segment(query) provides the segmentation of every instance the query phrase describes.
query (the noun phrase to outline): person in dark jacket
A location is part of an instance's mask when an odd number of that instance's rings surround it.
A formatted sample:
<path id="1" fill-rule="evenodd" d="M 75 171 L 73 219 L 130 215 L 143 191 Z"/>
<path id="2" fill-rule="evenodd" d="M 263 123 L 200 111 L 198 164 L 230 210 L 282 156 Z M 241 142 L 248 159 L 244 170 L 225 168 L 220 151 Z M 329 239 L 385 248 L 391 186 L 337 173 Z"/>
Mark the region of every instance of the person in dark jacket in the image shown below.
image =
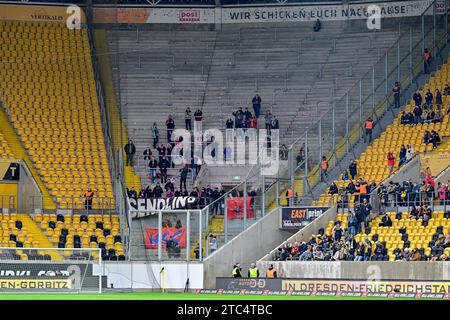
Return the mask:
<path id="1" fill-rule="evenodd" d="M 357 164 L 355 160 L 352 160 L 352 161 L 349 167 L 349 172 L 351 176 L 352 180 L 354 180 L 357 175 Z"/>
<path id="2" fill-rule="evenodd" d="M 252 103 L 256 119 L 257 117 L 258 119 L 260 115 L 261 103 L 262 101 L 260 96 L 257 94 L 253 97 L 252 102 Z"/>
<path id="3" fill-rule="evenodd" d="M 381 227 L 391 227 L 392 225 L 392 221 L 390 217 L 386 214 L 384 214 L 381 219 L 381 221 L 379 225 Z"/>
<path id="4" fill-rule="evenodd" d="M 136 148 L 132 140 L 130 139 L 128 143 L 125 145 L 124 149 L 126 156 L 126 166 L 132 166 L 133 164 L 133 159 L 134 155 L 136 152 Z"/>
<path id="5" fill-rule="evenodd" d="M 237 263 L 233 266 L 232 271 L 232 276 L 235 278 L 240 278 L 242 277 L 241 270 L 242 272 L 242 268 L 241 268 L 239 263 Z"/>
<path id="6" fill-rule="evenodd" d="M 159 166 L 161 175 L 161 179 L 162 183 L 166 183 L 167 179 L 167 171 L 170 166 L 170 164 L 166 156 L 163 156 L 163 157 L 159 163 Z"/>
<path id="7" fill-rule="evenodd" d="M 315 22 L 313 29 L 314 32 L 319 32 L 321 28 L 321 22 L 318 18 Z"/>
<path id="8" fill-rule="evenodd" d="M 186 187 L 186 183 L 188 175 L 188 174 L 190 170 L 187 166 L 185 166 L 179 170 L 180 174 L 180 189 L 183 189 L 183 184 L 185 189 L 188 187 Z"/>

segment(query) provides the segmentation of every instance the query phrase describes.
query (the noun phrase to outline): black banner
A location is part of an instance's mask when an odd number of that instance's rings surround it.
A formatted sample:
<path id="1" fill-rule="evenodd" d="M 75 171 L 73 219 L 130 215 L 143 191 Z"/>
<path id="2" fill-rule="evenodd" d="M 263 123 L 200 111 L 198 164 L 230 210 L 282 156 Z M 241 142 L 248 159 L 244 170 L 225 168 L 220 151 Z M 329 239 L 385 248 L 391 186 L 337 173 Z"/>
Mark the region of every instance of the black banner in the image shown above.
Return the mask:
<path id="1" fill-rule="evenodd" d="M 285 229 L 294 229 L 303 227 L 324 213 L 330 208 L 327 207 L 282 207 L 282 216 L 281 227 Z"/>
<path id="2" fill-rule="evenodd" d="M 13 162 L 9 163 L 5 162 L 4 163 L 0 163 L 0 176 L 1 180 L 10 180 L 18 181 L 20 178 L 20 164 L 18 163 Z"/>

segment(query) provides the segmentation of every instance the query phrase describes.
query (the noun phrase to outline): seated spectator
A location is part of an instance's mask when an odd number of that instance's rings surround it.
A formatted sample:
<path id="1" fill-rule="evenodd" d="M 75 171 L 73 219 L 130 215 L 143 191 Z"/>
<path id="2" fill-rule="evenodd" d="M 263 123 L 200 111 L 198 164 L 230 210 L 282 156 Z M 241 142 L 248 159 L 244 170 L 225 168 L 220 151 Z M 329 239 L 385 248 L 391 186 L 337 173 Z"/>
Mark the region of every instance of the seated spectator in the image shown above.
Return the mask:
<path id="1" fill-rule="evenodd" d="M 444 95 L 450 95 L 450 86 L 447 84 L 446 83 L 444 90 Z"/>
<path id="2" fill-rule="evenodd" d="M 431 135 L 429 131 L 427 129 L 424 134 L 423 140 L 422 140 L 424 144 L 428 144 L 431 143 Z"/>
<path id="3" fill-rule="evenodd" d="M 442 110 L 438 110 L 435 114 L 434 116 L 433 123 L 439 123 L 443 121 L 443 115 L 441 111 Z"/>
<path id="4" fill-rule="evenodd" d="M 338 194 L 338 188 L 335 182 L 334 182 L 330 185 L 329 190 L 329 192 L 328 193 L 332 195 L 337 194 Z"/>
<path id="5" fill-rule="evenodd" d="M 309 261 L 313 260 L 313 256 L 312 247 L 311 245 L 308 245 L 306 251 L 303 252 L 299 257 L 299 261 Z"/>
<path id="6" fill-rule="evenodd" d="M 390 217 L 386 214 L 383 214 L 381 221 L 379 225 L 381 227 L 391 227 L 392 225 L 392 221 Z"/>
<path id="7" fill-rule="evenodd" d="M 441 141 L 441 139 L 439 135 L 436 131 L 433 130 L 431 133 L 431 142 L 433 146 L 433 149 L 437 147 L 437 146 Z"/>
<path id="8" fill-rule="evenodd" d="M 422 122 L 422 115 L 423 111 L 421 107 L 421 106 L 416 104 L 416 105 L 413 110 L 414 120 L 414 124 L 418 124 Z"/>
<path id="9" fill-rule="evenodd" d="M 403 111 L 400 119 L 400 123 L 403 124 L 408 124 L 409 122 L 408 114 L 407 114 L 404 112 Z"/>
<path id="10" fill-rule="evenodd" d="M 410 260 L 413 261 L 421 261 L 421 255 L 417 248 L 414 248 L 412 251 L 412 255 Z"/>

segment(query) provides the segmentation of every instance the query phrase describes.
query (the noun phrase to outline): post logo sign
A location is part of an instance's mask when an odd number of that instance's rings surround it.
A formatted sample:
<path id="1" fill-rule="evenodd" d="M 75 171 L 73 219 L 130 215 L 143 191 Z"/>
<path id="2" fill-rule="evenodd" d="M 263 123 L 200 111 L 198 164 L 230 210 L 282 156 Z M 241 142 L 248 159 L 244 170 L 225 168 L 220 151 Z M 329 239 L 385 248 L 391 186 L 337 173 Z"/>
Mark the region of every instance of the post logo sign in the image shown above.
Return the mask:
<path id="1" fill-rule="evenodd" d="M 180 10 L 179 13 L 179 21 L 182 22 L 199 22 L 200 20 L 201 15 L 200 10 Z"/>

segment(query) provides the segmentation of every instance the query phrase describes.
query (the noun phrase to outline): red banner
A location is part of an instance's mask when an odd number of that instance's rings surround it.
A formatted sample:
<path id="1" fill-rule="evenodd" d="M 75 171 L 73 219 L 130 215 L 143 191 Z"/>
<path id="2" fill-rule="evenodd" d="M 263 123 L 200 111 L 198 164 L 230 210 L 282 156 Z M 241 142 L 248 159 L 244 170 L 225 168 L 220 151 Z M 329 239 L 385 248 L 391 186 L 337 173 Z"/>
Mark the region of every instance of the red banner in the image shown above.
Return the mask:
<path id="1" fill-rule="evenodd" d="M 177 243 L 179 247 L 184 248 L 186 247 L 186 232 L 185 228 L 179 228 L 179 229 L 172 227 L 163 227 L 162 230 L 162 248 L 164 249 L 169 238 L 172 237 L 172 240 Z M 146 228 L 146 234 L 145 243 L 146 249 L 156 249 L 158 246 L 158 228 Z"/>
<path id="2" fill-rule="evenodd" d="M 227 204 L 228 206 L 228 219 L 243 218 L 244 210 L 244 202 L 243 197 L 235 197 L 233 198 L 228 198 Z M 254 213 L 252 209 L 251 202 L 251 197 L 247 197 L 247 218 L 252 218 L 254 217 Z"/>

